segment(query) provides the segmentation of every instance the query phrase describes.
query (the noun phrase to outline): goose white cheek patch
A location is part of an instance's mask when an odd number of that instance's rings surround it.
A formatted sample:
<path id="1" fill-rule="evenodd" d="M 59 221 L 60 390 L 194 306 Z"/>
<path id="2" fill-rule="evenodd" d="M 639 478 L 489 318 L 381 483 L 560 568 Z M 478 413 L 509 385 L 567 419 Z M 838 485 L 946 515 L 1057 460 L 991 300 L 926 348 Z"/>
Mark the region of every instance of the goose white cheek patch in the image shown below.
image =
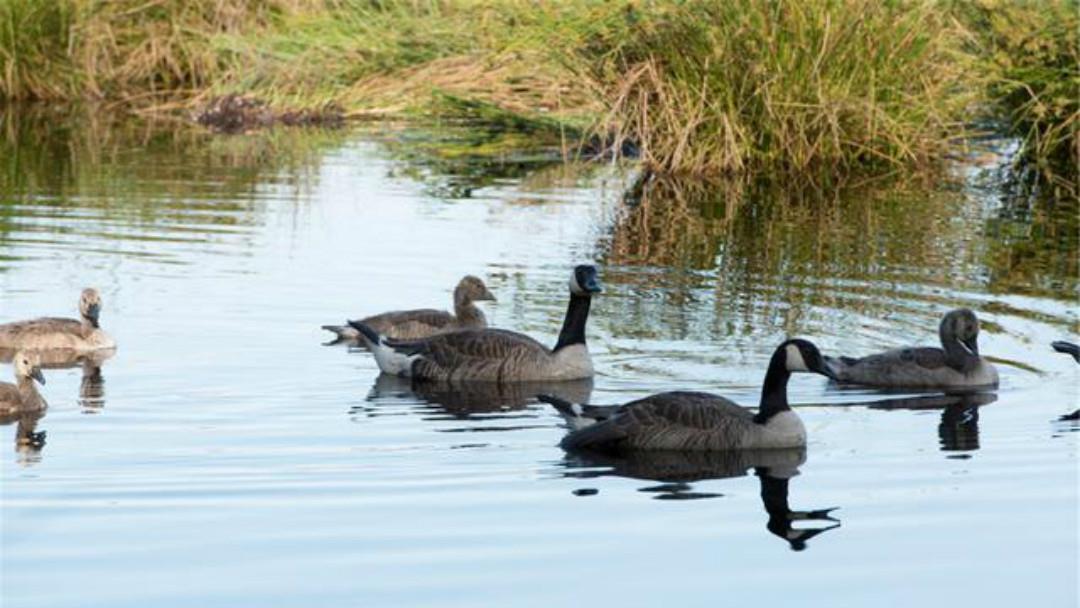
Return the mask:
<path id="1" fill-rule="evenodd" d="M 805 361 L 799 348 L 793 344 L 789 344 L 786 348 L 786 367 L 789 372 L 806 372 L 810 371 Z"/>
<path id="2" fill-rule="evenodd" d="M 584 291 L 579 284 L 577 280 L 576 272 L 572 274 L 569 283 L 570 292 L 581 295 Z"/>

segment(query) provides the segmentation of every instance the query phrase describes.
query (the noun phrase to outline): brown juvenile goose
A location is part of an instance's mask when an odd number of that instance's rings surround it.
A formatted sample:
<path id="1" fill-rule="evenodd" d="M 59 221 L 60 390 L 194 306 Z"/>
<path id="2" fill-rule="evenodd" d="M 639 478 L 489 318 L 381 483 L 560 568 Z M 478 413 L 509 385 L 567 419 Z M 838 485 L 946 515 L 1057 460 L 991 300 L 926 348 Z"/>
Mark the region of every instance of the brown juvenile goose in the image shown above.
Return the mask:
<path id="1" fill-rule="evenodd" d="M 37 380 L 40 384 L 45 384 L 45 380 L 40 370 L 37 355 L 31 352 L 20 352 L 15 356 L 14 365 L 16 384 L 6 383 L 0 383 L 0 415 L 8 415 L 16 413 L 40 411 L 45 409 L 46 403 L 39 393 L 33 381 Z"/>
<path id="2" fill-rule="evenodd" d="M 585 330 L 592 294 L 600 291 L 595 266 L 581 265 L 575 268 L 570 280 L 570 301 L 559 338 L 554 348 L 550 349 L 525 334 L 499 329 L 477 329 L 438 334 L 421 340 L 398 341 L 387 338 L 362 322 L 350 322 L 369 342 L 377 363 L 382 371 L 387 374 L 442 381 L 551 381 L 579 379 L 593 377 L 593 368 L 585 341 Z"/>
<path id="3" fill-rule="evenodd" d="M 97 289 L 87 288 L 82 291 L 79 302 L 81 320 L 48 317 L 9 323 L 0 325 L 0 348 L 24 350 L 69 349 L 79 351 L 85 351 L 116 348 L 115 341 L 106 333 L 100 329 L 99 322 L 101 299 Z"/>
<path id="4" fill-rule="evenodd" d="M 407 340 L 423 338 L 440 333 L 465 329 L 481 329 L 488 326 L 483 312 L 473 303 L 477 301 L 496 301 L 494 297 L 480 278 L 468 274 L 460 280 L 453 293 L 454 314 L 434 309 L 419 309 L 388 312 L 368 317 L 355 322 L 362 323 L 379 333 L 394 339 Z M 361 339 L 361 333 L 352 326 L 325 325 L 321 327 L 336 334 L 338 341 L 347 340 L 353 341 Z"/>
<path id="5" fill-rule="evenodd" d="M 977 340 L 980 327 L 976 314 L 967 308 L 952 310 L 944 316 L 939 326 L 939 337 L 943 348 L 925 347 L 900 348 L 860 358 L 846 357 L 824 357 L 838 382 L 889 388 L 990 388 L 998 386 L 998 373 L 990 362 L 979 356 Z"/>

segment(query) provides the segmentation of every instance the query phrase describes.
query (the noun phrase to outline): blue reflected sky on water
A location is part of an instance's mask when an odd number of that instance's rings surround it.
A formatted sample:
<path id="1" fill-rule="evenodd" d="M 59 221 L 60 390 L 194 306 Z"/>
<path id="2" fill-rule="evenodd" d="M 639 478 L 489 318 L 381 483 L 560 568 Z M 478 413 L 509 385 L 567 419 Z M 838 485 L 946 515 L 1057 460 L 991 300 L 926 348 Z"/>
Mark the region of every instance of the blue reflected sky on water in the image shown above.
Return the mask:
<path id="1" fill-rule="evenodd" d="M 584 602 L 803 605 L 1075 604 L 1077 600 L 1077 426 L 1054 419 L 1076 407 L 1080 366 L 1048 349 L 1049 340 L 1076 335 L 1076 286 L 1069 243 L 1002 252 L 1000 202 L 976 189 L 839 203 L 826 214 L 802 207 L 727 208 L 710 197 L 670 202 L 662 189 L 637 206 L 622 200 L 631 178 L 610 167 L 581 170 L 541 161 L 490 179 L 400 157 L 394 136 L 359 133 L 335 137 L 289 163 L 255 161 L 206 141 L 109 141 L 104 155 L 70 154 L 53 175 L 47 157 L 6 182 L 0 231 L 0 318 L 73 313 L 79 287 L 95 284 L 104 296 L 102 323 L 122 346 L 102 368 L 101 398 L 85 400 L 82 369 L 47 371 L 47 443 L 39 453 L 14 450 L 15 424 L 2 428 L 3 599 L 12 606 L 385 604 L 456 605 Z M 483 276 L 500 302 L 484 305 L 490 322 L 553 342 L 563 313 L 568 268 L 588 259 L 599 262 L 606 292 L 596 300 L 588 334 L 598 373 L 591 386 L 568 387 L 597 403 L 614 403 L 672 387 L 717 391 L 752 406 L 772 347 L 790 333 L 811 337 L 826 351 L 856 352 L 935 340 L 937 317 L 951 306 L 972 305 L 986 323 L 980 349 L 998 359 L 1003 383 L 995 401 L 973 408 L 828 387 L 820 377 L 796 377 L 789 388 L 812 439 L 802 462 L 601 462 L 568 456 L 557 447 L 562 422 L 523 391 L 424 392 L 379 377 L 368 354 L 322 345 L 321 324 L 398 307 L 448 306 L 451 287 L 465 272 Z M 782 485 L 791 511 L 827 510 L 841 524 L 807 540 L 800 551 L 778 536 Z M 827 521 L 794 521 L 792 528 L 831 527 Z"/>

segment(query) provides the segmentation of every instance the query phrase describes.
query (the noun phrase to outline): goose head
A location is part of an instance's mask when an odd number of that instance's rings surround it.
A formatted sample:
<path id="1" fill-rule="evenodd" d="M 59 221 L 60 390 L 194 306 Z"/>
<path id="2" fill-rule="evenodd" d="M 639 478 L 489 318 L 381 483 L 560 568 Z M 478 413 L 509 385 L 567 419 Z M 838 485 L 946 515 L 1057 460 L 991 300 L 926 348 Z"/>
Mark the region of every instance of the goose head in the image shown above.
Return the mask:
<path id="1" fill-rule="evenodd" d="M 588 297 L 592 294 L 600 292 L 601 288 L 596 267 L 592 265 L 578 265 L 574 269 L 569 282 L 570 291 L 572 295 Z"/>
<path id="2" fill-rule="evenodd" d="M 20 380 L 24 379 L 33 379 L 43 385 L 45 384 L 45 379 L 41 371 L 39 358 L 36 354 L 25 352 L 17 352 L 14 358 L 15 377 Z"/>
<path id="3" fill-rule="evenodd" d="M 90 322 L 94 327 L 98 327 L 98 322 L 101 305 L 100 293 L 95 288 L 87 288 L 82 291 L 79 302 L 79 309 L 81 317 Z"/>
<path id="4" fill-rule="evenodd" d="M 495 297 L 488 289 L 483 281 L 478 277 L 471 275 L 467 275 L 461 279 L 455 289 L 455 301 L 466 303 L 474 301 L 496 301 Z"/>
<path id="5" fill-rule="evenodd" d="M 948 353 L 956 353 L 975 357 L 979 356 L 977 340 L 979 329 L 979 322 L 974 312 L 969 309 L 963 308 L 951 311 L 944 316 L 939 326 L 939 335 L 944 350 Z"/>
<path id="6" fill-rule="evenodd" d="M 774 356 L 774 361 L 780 358 L 779 362 L 788 373 L 804 373 L 808 372 L 821 374 L 835 380 L 835 375 L 833 371 L 827 364 L 817 347 L 812 343 L 803 339 L 789 339 L 776 349 Z"/>

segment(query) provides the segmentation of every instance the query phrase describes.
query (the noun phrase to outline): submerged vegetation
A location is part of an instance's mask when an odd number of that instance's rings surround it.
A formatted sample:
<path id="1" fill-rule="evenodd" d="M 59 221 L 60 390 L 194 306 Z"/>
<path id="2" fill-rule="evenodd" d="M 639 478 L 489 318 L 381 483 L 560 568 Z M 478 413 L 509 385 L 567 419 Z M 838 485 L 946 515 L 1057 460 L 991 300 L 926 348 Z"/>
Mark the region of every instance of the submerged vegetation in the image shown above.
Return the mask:
<path id="1" fill-rule="evenodd" d="M 704 2 L 566 2 L 433 0 L 0 0 L 0 100 L 95 101 L 137 112 L 188 114 L 224 95 L 250 95 L 278 113 L 339 106 L 347 118 L 426 115 L 489 119 L 509 129 L 590 143 L 589 152 L 634 153 L 654 172 L 702 176 L 778 173 L 832 180 L 858 174 L 933 169 L 952 153 L 977 119 L 993 118 L 1025 141 L 1021 162 L 1074 194 L 1078 150 L 1077 1 L 1065 0 L 1031 3 L 840 0 Z"/>

